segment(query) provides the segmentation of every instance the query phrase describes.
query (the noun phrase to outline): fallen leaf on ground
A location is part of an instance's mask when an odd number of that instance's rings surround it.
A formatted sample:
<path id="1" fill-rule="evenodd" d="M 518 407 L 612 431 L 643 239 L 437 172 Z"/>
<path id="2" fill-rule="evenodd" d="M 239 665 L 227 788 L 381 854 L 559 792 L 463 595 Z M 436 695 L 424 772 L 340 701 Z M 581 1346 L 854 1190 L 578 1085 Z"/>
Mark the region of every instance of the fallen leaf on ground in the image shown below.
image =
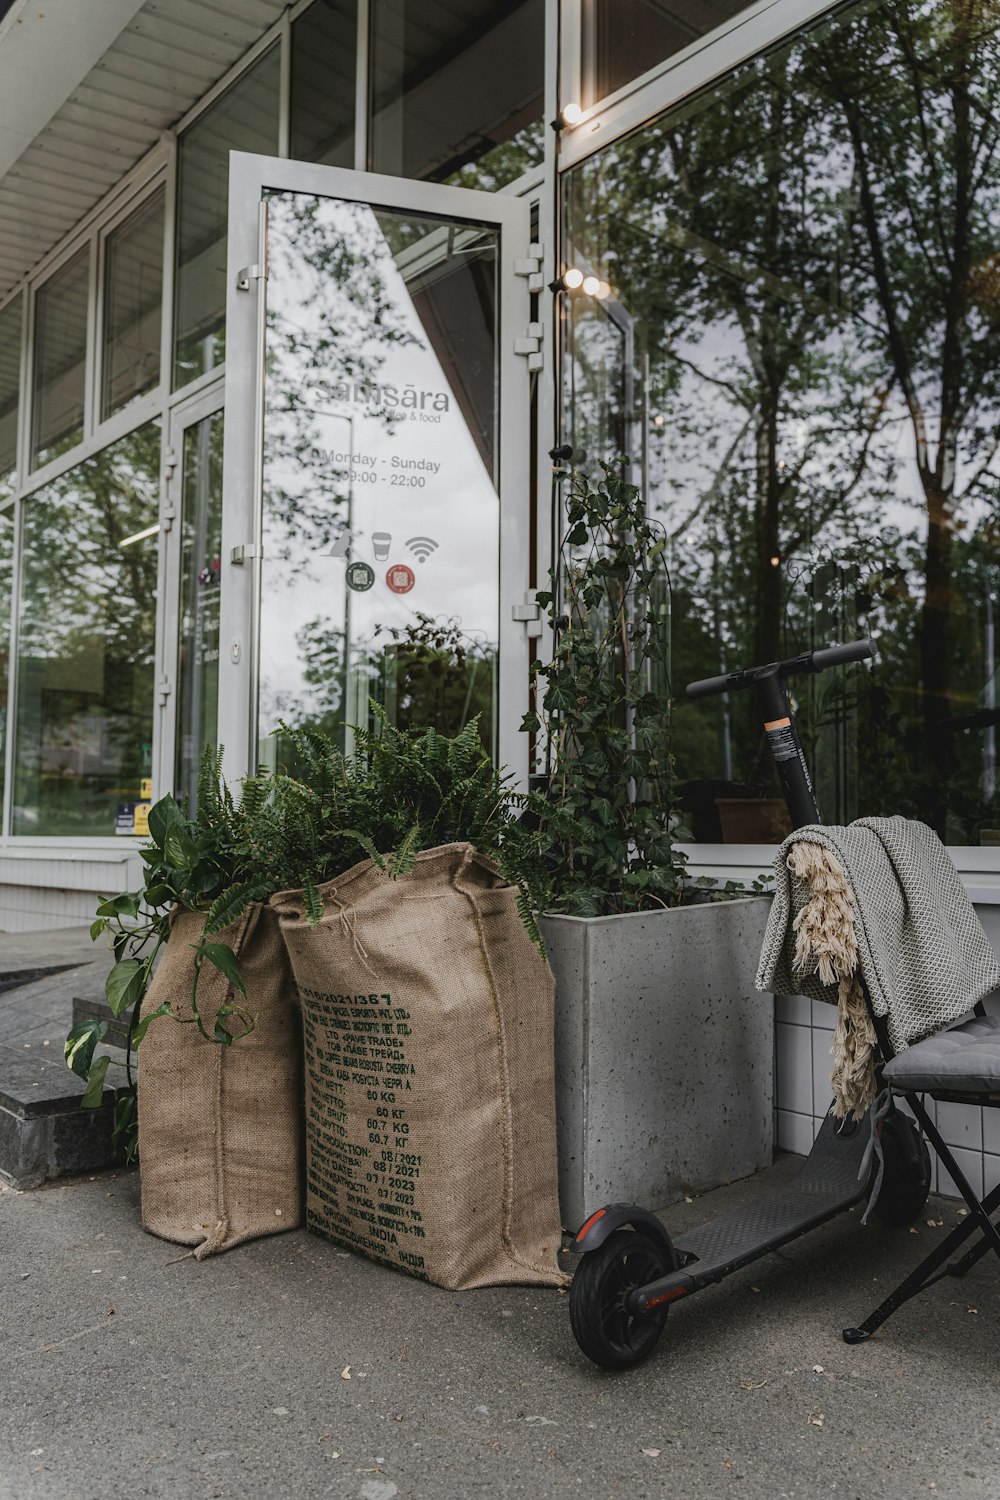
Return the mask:
<path id="1" fill-rule="evenodd" d="M 642 1447 L 641 1451 L 644 1455 L 654 1457 L 660 1456 L 662 1450 L 659 1448 Z"/>
<path id="2" fill-rule="evenodd" d="M 817 1413 L 809 1412 L 807 1419 L 807 1424 L 822 1428 L 824 1424 L 824 1414 L 821 1412 Z"/>
<path id="3" fill-rule="evenodd" d="M 926 1222 L 928 1227 L 942 1227 L 944 1222 L 942 1219 L 928 1219 Z"/>
<path id="4" fill-rule="evenodd" d="M 340 1379 L 347 1380 L 351 1379 L 351 1365 L 346 1365 L 340 1373 Z"/>
<path id="5" fill-rule="evenodd" d="M 820 1364 L 816 1364 L 812 1367 L 813 1373 L 819 1374 L 824 1372 L 824 1367 Z"/>
<path id="6" fill-rule="evenodd" d="M 764 1387 L 769 1383 L 766 1379 L 757 1383 L 748 1379 L 742 1379 L 739 1383 L 740 1388 L 744 1390 L 750 1391 Z"/>

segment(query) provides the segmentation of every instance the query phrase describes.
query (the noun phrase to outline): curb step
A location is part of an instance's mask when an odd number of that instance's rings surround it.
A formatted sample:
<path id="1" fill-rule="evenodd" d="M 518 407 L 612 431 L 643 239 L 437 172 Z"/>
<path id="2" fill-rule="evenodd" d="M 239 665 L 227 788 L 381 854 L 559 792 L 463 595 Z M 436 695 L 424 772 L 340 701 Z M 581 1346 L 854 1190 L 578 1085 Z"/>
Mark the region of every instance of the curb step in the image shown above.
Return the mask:
<path id="1" fill-rule="evenodd" d="M 0 1081 L 0 1178 L 14 1188 L 25 1190 L 70 1173 L 98 1170 L 121 1164 L 119 1154 L 113 1150 L 111 1141 L 116 1090 L 107 1089 L 100 1109 L 82 1109 L 79 1104 L 86 1085 L 63 1062 L 61 1041 L 55 1057 L 44 1055 L 32 1044 L 26 1045 L 22 1059 L 5 1060 Z M 126 1053 L 113 1047 L 100 1049 L 122 1063 Z"/>
<path id="2" fill-rule="evenodd" d="M 125 1048 L 127 1041 L 127 1027 L 120 1018 L 116 1018 L 105 1000 L 92 997 L 73 996 L 72 1023 L 74 1028 L 85 1021 L 94 1020 L 107 1023 L 109 1028 L 104 1040 L 109 1048 Z"/>
<path id="3" fill-rule="evenodd" d="M 39 934 L 34 944 L 23 938 L 14 964 L 8 961 L 0 972 L 0 1181 L 22 1191 L 71 1173 L 101 1170 L 122 1164 L 111 1143 L 116 1088 L 106 1088 L 102 1107 L 93 1111 L 79 1106 L 86 1085 L 68 1069 L 63 1056 L 63 1042 L 72 1025 L 91 1016 L 113 1023 L 107 1041 L 125 1043 L 122 1027 L 111 1017 L 104 1000 L 104 981 L 111 955 L 96 953 L 85 930 Z M 119 1047 L 103 1044 L 99 1050 L 124 1063 L 126 1053 Z M 112 1069 L 112 1077 L 124 1076 L 120 1069 Z"/>

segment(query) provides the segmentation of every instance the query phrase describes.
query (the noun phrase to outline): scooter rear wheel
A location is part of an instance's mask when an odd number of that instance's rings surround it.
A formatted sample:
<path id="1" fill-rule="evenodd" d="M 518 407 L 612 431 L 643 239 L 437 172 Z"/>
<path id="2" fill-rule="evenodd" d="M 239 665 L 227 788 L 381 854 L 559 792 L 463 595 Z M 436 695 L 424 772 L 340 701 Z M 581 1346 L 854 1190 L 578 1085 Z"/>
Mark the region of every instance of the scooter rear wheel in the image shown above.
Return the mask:
<path id="1" fill-rule="evenodd" d="M 629 1293 L 665 1275 L 672 1268 L 663 1247 L 641 1231 L 618 1229 L 599 1248 L 585 1255 L 576 1271 L 570 1294 L 570 1321 L 579 1348 L 595 1363 L 607 1369 L 621 1369 L 636 1365 L 649 1355 L 662 1333 L 668 1310 L 665 1306 L 641 1317 L 631 1313 L 625 1304 Z"/>

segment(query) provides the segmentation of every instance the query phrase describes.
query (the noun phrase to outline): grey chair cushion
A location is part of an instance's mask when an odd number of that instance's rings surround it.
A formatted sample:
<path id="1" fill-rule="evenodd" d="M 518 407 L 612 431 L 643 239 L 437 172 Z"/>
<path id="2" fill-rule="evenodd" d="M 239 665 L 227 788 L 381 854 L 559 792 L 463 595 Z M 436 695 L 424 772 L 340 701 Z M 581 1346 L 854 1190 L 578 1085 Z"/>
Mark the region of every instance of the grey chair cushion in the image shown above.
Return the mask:
<path id="1" fill-rule="evenodd" d="M 951 1029 L 942 1031 L 902 1051 L 884 1068 L 884 1077 L 895 1089 L 914 1092 L 941 1090 L 960 1093 L 1000 1095 L 1000 1015 L 974 1018 Z"/>

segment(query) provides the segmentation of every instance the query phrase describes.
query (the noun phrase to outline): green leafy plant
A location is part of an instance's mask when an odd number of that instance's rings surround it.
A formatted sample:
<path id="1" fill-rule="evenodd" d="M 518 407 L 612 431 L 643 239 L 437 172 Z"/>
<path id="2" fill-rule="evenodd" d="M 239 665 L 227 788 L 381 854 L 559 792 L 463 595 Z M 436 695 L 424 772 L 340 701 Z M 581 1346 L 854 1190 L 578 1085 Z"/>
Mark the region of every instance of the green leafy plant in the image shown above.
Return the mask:
<path id="1" fill-rule="evenodd" d="M 70 1030 L 64 1050 L 68 1066 L 87 1083 L 82 1106 L 100 1108 L 109 1069 L 114 1066 L 124 1068 L 125 1080 L 116 1097 L 113 1142 L 132 1161 L 136 1150 L 136 1098 L 132 1057 L 152 1020 L 171 1015 L 173 1020 L 197 1025 L 207 1039 L 226 1046 L 253 1027 L 253 1018 L 238 1005 L 221 1006 L 209 1033 L 197 1005 L 198 978 L 205 961 L 220 969 L 241 995 L 246 991 L 233 954 L 226 944 L 206 941 L 228 923 L 226 913 L 238 891 L 238 911 L 267 892 L 244 861 L 242 852 L 248 825 L 268 797 L 267 778 L 247 778 L 239 804 L 233 799 L 221 776 L 221 757 L 206 753 L 201 767 L 196 818 L 190 820 L 172 797 L 163 798 L 149 812 L 149 844 L 140 851 L 146 870 L 141 888 L 101 902 L 90 930 L 93 941 L 109 935 L 115 962 L 106 980 L 105 996 L 113 1017 L 124 1020 L 126 1043 L 123 1059 L 94 1054 L 110 1029 L 106 1021 L 88 1020 Z M 204 935 L 196 950 L 190 1016 L 177 1014 L 166 1002 L 140 1020 L 140 1010 L 160 949 L 169 937 L 172 911 L 177 907 L 209 912 Z"/>
<path id="2" fill-rule="evenodd" d="M 567 530 L 549 590 L 536 594 L 554 629 L 551 660 L 532 664 L 539 711 L 525 715 L 521 728 L 535 736 L 548 765 L 544 791 L 531 794 L 528 808 L 533 854 L 547 866 L 548 910 L 579 915 L 620 913 L 737 893 L 742 887 L 688 879 L 678 840 L 686 836 L 672 800 L 671 711 L 669 667 L 669 581 L 664 556 L 666 539 L 662 528 L 648 518 L 640 490 L 621 476 L 623 461 L 602 463 L 596 480 L 580 470 L 557 470 L 558 479 L 570 479 L 566 500 Z"/>
<path id="3" fill-rule="evenodd" d="M 110 933 L 115 959 L 105 989 L 112 1016 L 125 1018 L 128 1041 L 124 1061 L 94 1054 L 110 1029 L 107 1022 L 90 1020 L 72 1029 L 64 1046 L 67 1063 L 87 1084 L 83 1105 L 100 1107 L 109 1068 L 116 1062 L 126 1070 L 125 1084 L 116 1102 L 115 1139 L 133 1160 L 137 1146 L 135 1087 L 131 1055 L 153 1020 L 165 1016 L 197 1026 L 207 1040 L 227 1047 L 251 1030 L 255 1020 L 242 1005 L 223 1005 L 209 1031 L 197 1006 L 198 985 L 204 962 L 216 966 L 242 996 L 247 994 L 235 955 L 225 942 L 210 941 L 242 916 L 249 905 L 282 889 L 303 888 L 306 916 L 316 925 L 323 914 L 319 886 L 367 856 L 394 879 L 409 872 L 420 849 L 467 840 L 492 859 L 517 890 L 520 915 L 534 940 L 542 946 L 534 914 L 547 899 L 547 883 L 533 841 L 515 822 L 523 804 L 483 747 L 477 718 L 451 738 L 431 728 L 399 730 L 375 704 L 376 729 L 357 728 L 355 753 L 348 757 L 322 732 L 281 725 L 295 773 L 245 777 L 237 800 L 221 775 L 221 756 L 203 758 L 195 817 L 191 820 L 170 796 L 151 809 L 143 886 L 101 903 L 90 933 L 95 940 Z M 172 912 L 178 907 L 206 912 L 203 936 L 195 948 L 190 1014 L 180 1014 L 166 1002 L 140 1020 L 140 1010 L 159 950 L 169 936 Z"/>
<path id="4" fill-rule="evenodd" d="M 303 887 L 308 918 L 317 922 L 323 908 L 316 888 L 367 855 L 394 878 L 409 872 L 418 851 L 453 842 L 469 842 L 495 862 L 503 875 L 517 890 L 521 917 L 536 943 L 542 944 L 534 914 L 548 893 L 544 868 L 516 824 L 525 800 L 511 788 L 511 779 L 496 767 L 482 742 L 477 715 L 452 737 L 431 727 L 399 729 L 374 702 L 375 729 L 355 728 L 355 753 L 346 757 L 322 731 L 281 726 L 297 771 L 295 777 L 280 777 L 282 792 L 261 809 L 248 830 L 250 842 L 239 852 L 271 890 Z"/>

